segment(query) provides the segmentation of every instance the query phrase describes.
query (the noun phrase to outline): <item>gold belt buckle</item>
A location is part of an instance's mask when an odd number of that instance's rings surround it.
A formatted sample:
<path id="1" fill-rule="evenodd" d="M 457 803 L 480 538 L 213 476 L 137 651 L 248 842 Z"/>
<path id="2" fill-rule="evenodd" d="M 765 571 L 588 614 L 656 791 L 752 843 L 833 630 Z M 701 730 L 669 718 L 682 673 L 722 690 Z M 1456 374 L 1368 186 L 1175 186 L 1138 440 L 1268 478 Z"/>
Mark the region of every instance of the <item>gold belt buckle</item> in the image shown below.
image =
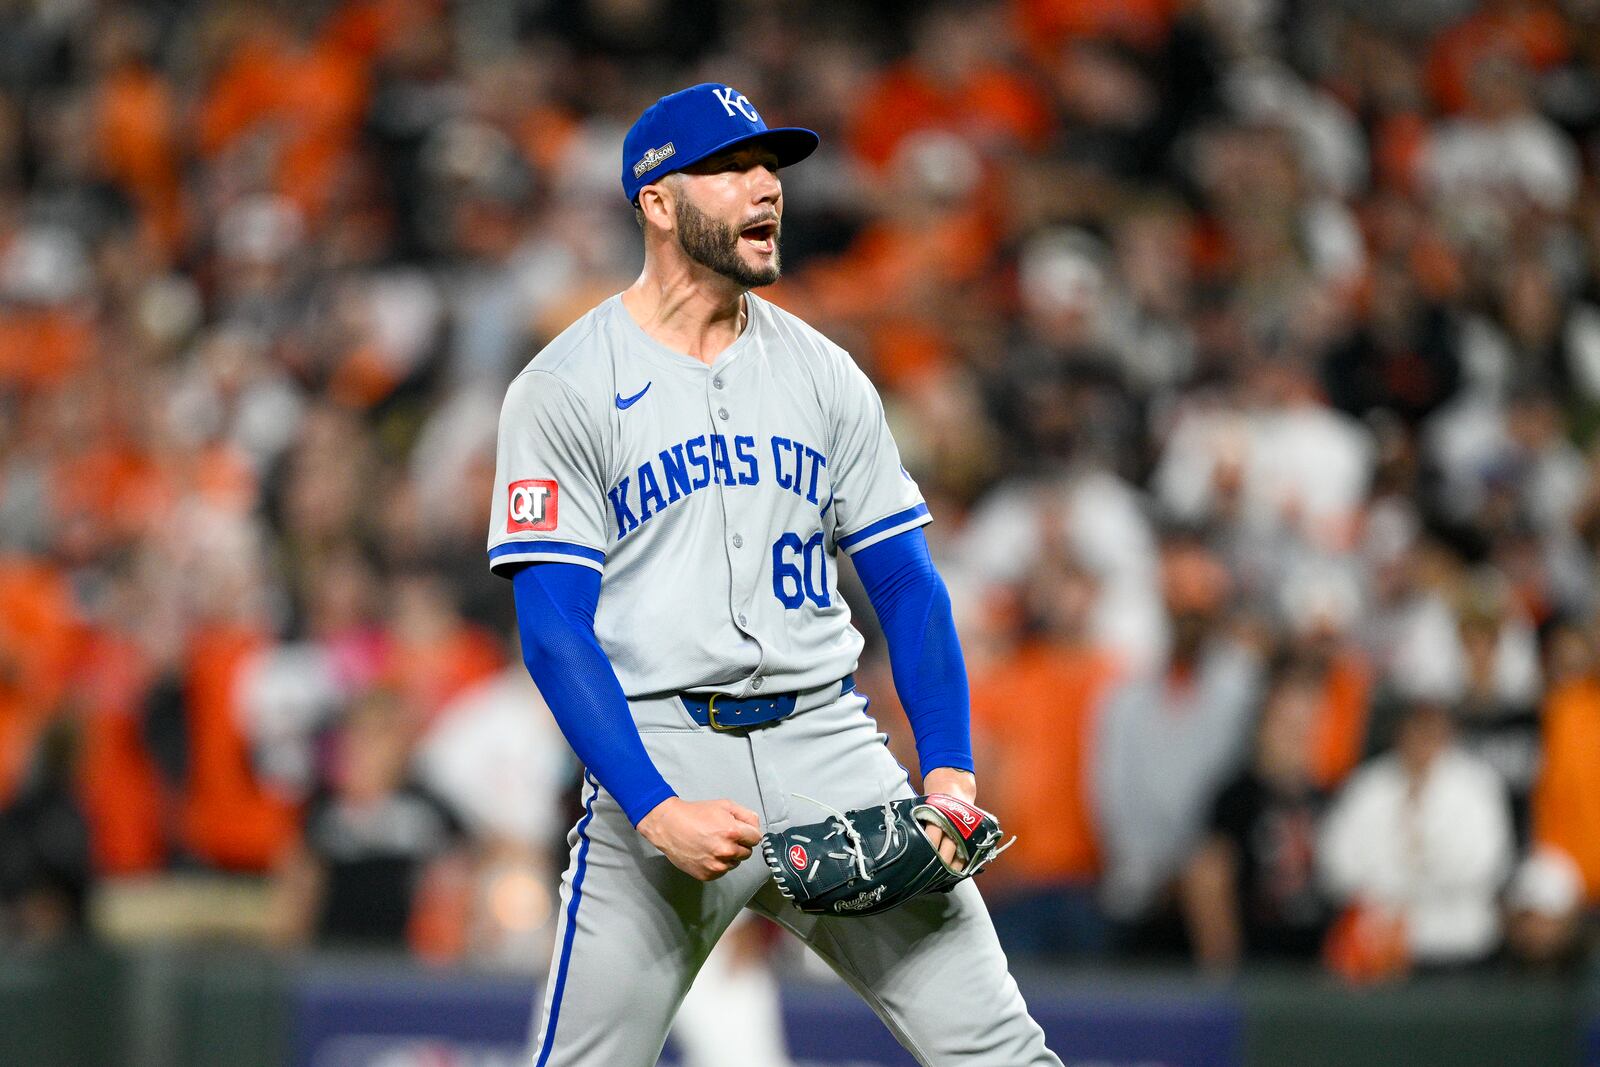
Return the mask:
<path id="1" fill-rule="evenodd" d="M 734 726 L 723 726 L 718 722 L 715 707 L 715 702 L 722 694 L 712 694 L 707 707 L 708 723 L 714 730 L 723 731 L 737 728 Z"/>

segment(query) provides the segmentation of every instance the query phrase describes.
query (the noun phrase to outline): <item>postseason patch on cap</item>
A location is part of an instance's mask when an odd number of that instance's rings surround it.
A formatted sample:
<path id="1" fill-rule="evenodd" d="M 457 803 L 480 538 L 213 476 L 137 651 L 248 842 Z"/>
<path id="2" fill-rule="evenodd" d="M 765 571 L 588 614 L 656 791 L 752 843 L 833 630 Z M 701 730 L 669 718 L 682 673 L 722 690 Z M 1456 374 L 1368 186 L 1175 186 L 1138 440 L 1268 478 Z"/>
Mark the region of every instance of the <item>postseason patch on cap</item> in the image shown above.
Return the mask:
<path id="1" fill-rule="evenodd" d="M 649 149 L 644 155 L 633 167 L 633 174 L 636 179 L 656 167 L 661 163 L 675 154 L 676 150 L 672 141 L 660 147 Z"/>

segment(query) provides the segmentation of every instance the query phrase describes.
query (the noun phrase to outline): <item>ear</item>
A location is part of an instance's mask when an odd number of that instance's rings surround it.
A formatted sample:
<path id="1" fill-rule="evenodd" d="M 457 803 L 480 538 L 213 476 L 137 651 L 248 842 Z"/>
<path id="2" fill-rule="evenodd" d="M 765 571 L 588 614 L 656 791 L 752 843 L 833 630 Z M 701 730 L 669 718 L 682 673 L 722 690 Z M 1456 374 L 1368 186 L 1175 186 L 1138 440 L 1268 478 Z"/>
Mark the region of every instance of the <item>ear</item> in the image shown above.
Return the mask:
<path id="1" fill-rule="evenodd" d="M 671 183 L 664 180 L 643 187 L 639 193 L 638 202 L 648 226 L 670 232 L 675 224 L 675 190 L 671 188 Z"/>

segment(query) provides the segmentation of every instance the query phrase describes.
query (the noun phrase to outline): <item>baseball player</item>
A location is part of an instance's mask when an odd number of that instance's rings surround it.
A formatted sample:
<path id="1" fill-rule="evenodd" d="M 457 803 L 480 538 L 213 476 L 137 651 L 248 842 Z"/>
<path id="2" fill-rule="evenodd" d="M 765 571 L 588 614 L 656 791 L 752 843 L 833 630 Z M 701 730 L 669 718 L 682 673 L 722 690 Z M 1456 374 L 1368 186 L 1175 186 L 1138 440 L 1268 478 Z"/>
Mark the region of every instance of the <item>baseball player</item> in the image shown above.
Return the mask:
<path id="1" fill-rule="evenodd" d="M 914 729 L 925 790 L 975 800 L 965 672 L 945 587 L 931 564 L 922 529 L 930 513 L 901 462 L 873 386 L 841 348 L 750 291 L 777 280 L 783 204 L 779 170 L 810 155 L 819 138 L 804 128 L 769 128 L 746 95 L 727 85 L 701 84 L 661 98 L 626 133 L 621 184 L 643 230 L 646 260 L 640 278 L 556 337 L 509 386 L 501 415 L 489 554 L 493 570 L 512 578 L 525 663 L 586 770 L 583 814 L 572 831 L 553 960 L 533 1047 L 534 1067 L 648 1067 L 656 1062 L 679 1002 L 722 931 L 744 907 L 784 924 L 844 977 L 924 1066 L 1061 1067 L 1020 997 L 977 889 L 969 880 L 877 915 L 803 913 L 780 894 L 763 861 L 748 862 L 763 833 L 814 822 L 826 812 L 888 805 L 913 793 L 851 679 L 862 645 L 837 585 L 839 551 L 851 555 L 886 633 L 896 686 Z M 957 856 L 956 840 L 928 831 L 947 861 Z"/>

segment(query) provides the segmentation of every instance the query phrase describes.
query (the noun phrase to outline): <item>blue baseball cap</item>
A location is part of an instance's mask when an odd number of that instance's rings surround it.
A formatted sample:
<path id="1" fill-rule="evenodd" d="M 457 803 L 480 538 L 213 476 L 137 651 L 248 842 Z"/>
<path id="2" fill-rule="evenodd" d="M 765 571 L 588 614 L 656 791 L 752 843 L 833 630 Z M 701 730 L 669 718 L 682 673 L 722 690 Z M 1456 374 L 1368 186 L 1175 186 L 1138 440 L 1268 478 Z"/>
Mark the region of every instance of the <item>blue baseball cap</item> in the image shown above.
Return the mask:
<path id="1" fill-rule="evenodd" d="M 644 112 L 627 133 L 623 147 L 622 187 L 630 202 L 635 201 L 643 186 L 735 145 L 756 140 L 777 155 L 779 167 L 795 164 L 812 154 L 820 141 L 816 132 L 796 127 L 769 128 L 745 95 L 726 84 L 704 83 L 664 96 Z"/>

